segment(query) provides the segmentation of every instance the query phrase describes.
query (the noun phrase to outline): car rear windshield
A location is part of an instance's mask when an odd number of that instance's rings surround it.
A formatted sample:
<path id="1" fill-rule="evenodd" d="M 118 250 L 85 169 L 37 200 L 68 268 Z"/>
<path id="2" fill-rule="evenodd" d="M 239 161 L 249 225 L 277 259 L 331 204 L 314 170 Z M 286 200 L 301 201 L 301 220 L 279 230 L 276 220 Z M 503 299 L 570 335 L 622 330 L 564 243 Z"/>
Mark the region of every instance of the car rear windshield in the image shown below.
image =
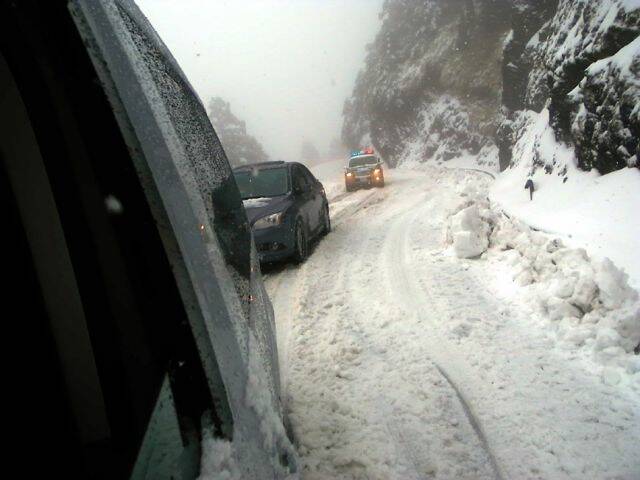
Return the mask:
<path id="1" fill-rule="evenodd" d="M 354 168 L 352 167 L 357 167 L 373 165 L 377 164 L 377 158 L 374 156 L 362 156 L 360 157 L 352 158 L 349 163 L 349 167 Z"/>
<path id="2" fill-rule="evenodd" d="M 279 196 L 285 194 L 289 191 L 289 185 L 287 169 L 285 166 L 280 168 L 269 168 L 265 169 L 255 168 L 251 170 L 236 171 L 234 174 L 242 199 L 269 197 Z"/>

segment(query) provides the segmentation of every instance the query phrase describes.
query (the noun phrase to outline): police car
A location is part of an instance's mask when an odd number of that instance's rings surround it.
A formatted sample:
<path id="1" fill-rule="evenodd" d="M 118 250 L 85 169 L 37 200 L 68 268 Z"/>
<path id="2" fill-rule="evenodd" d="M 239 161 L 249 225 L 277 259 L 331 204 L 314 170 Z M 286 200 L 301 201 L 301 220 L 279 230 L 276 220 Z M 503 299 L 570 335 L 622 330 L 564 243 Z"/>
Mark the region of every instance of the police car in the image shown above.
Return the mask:
<path id="1" fill-rule="evenodd" d="M 345 185 L 347 191 L 352 191 L 362 186 L 369 187 L 375 186 L 378 187 L 384 187 L 384 173 L 382 165 L 382 160 L 376 156 L 372 148 L 365 149 L 352 152 L 348 164 L 345 168 Z"/>

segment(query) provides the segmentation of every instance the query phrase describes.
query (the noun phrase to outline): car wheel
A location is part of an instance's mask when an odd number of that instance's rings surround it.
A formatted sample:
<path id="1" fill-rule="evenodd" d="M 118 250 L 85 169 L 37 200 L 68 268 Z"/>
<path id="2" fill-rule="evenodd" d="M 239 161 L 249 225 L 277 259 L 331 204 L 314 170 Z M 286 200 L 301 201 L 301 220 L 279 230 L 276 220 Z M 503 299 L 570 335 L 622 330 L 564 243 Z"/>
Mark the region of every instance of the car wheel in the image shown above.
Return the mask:
<path id="1" fill-rule="evenodd" d="M 293 258 L 296 263 L 303 263 L 306 259 L 308 255 L 308 243 L 306 231 L 304 224 L 302 220 L 298 220 L 296 223 L 295 232 L 295 250 Z"/>
<path id="2" fill-rule="evenodd" d="M 325 236 L 331 232 L 331 222 L 329 208 L 327 203 L 324 208 L 323 221 L 322 236 Z"/>

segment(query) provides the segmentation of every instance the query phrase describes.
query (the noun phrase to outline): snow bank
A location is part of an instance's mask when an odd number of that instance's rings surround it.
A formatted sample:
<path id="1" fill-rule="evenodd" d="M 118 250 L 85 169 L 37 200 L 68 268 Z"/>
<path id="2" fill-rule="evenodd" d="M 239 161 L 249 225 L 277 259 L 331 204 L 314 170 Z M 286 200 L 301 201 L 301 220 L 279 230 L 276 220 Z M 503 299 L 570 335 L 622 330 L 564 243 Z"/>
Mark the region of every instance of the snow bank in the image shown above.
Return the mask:
<path id="1" fill-rule="evenodd" d="M 480 257 L 496 263 L 498 275 L 511 274 L 512 289 L 520 287 L 523 301 L 549 323 L 560 341 L 573 347 L 588 349 L 600 364 L 620 369 L 619 373 L 640 374 L 640 357 L 634 354 L 640 347 L 640 301 L 638 293 L 629 283 L 629 276 L 608 258 L 597 258 L 589 255 L 585 249 L 568 247 L 561 238 L 536 231 L 520 220 L 507 217 L 476 189 L 477 179 L 469 178 L 458 185 L 459 202 L 450 210 L 444 229 L 444 242 L 458 258 Z M 556 211 L 564 204 L 556 196 Z M 544 214 L 548 209 L 540 212 L 540 221 L 547 220 Z M 616 375 L 609 375 L 609 382 L 615 381 Z M 620 235 L 629 234 L 623 227 Z M 528 193 L 523 190 L 522 195 L 528 198 Z"/>
<path id="2" fill-rule="evenodd" d="M 490 192 L 490 198 L 511 217 L 518 218 L 534 228 L 560 236 L 569 246 L 586 248 L 593 256 L 600 258 L 608 257 L 617 265 L 622 265 L 630 277 L 631 284 L 636 288 L 640 288 L 640 251 L 635 243 L 640 236 L 640 223 L 637 219 L 640 202 L 640 171 L 635 168 L 627 168 L 602 176 L 596 171 L 584 172 L 577 169 L 575 157 L 572 150 L 556 141 L 549 123 L 549 112 L 545 110 L 539 114 L 531 112 L 529 121 L 514 149 L 514 157 L 521 160 L 498 177 Z M 535 189 L 532 202 L 524 186 L 526 178 L 532 178 Z M 541 165 L 557 165 L 551 174 Z"/>
<path id="3" fill-rule="evenodd" d="M 607 258 L 600 260 L 590 257 L 584 249 L 566 247 L 561 240 L 532 230 L 523 223 L 503 217 L 495 225 L 490 237 L 490 249 L 497 259 L 508 263 L 514 271 L 513 282 L 528 289 L 527 296 L 541 314 L 552 322 L 560 340 L 571 343 L 578 347 L 589 347 L 601 363 L 620 367 L 632 375 L 640 371 L 640 364 L 634 353 L 640 343 L 640 303 L 637 291 L 630 287 L 627 274 Z"/>

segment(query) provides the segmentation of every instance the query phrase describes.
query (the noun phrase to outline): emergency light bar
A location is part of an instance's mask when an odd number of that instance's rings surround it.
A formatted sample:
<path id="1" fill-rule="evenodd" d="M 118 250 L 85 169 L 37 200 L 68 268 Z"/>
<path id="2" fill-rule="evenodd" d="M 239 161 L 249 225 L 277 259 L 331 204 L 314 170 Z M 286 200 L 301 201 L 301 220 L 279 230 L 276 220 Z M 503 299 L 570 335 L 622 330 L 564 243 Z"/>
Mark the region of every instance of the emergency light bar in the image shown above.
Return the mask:
<path id="1" fill-rule="evenodd" d="M 351 157 L 353 157 L 363 155 L 372 155 L 375 153 L 374 152 L 373 148 L 369 147 L 361 150 L 351 152 Z"/>

